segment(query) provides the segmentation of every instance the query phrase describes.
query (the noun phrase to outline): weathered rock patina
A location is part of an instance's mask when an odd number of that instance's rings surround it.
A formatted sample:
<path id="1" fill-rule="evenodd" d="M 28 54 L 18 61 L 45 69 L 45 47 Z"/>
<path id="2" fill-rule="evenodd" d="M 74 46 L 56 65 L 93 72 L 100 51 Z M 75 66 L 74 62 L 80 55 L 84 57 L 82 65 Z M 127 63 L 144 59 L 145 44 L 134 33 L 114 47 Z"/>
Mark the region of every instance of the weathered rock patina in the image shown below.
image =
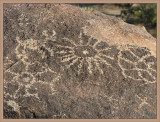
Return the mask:
<path id="1" fill-rule="evenodd" d="M 157 117 L 156 108 L 157 95 L 156 90 L 156 39 L 151 36 L 146 30 L 126 23 L 115 17 L 105 15 L 95 11 L 86 11 L 80 8 L 66 4 L 4 4 L 4 60 L 4 118 L 74 118 L 93 119 L 97 118 L 110 119 L 138 119 L 142 118 L 149 119 Z"/>

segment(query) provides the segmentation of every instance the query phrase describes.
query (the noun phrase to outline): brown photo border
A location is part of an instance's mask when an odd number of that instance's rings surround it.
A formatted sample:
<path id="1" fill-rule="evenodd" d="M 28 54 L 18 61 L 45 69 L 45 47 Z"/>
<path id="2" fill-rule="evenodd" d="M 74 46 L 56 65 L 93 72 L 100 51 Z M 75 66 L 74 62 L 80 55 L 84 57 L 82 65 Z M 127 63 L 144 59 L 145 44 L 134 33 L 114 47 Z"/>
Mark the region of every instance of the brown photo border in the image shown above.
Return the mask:
<path id="1" fill-rule="evenodd" d="M 158 109 L 159 108 L 160 108 L 160 68 L 160 0 L 0 0 L 0 122 L 24 122 L 28 121 L 35 122 L 44 122 L 42 121 L 49 122 L 67 122 L 65 121 L 72 122 L 76 121 L 79 122 L 98 122 L 96 121 L 105 122 L 129 122 L 127 121 L 132 122 L 160 122 L 160 109 Z M 157 119 L 3 119 L 3 3 L 156 3 L 157 5 L 157 43 L 156 47 L 157 45 Z"/>

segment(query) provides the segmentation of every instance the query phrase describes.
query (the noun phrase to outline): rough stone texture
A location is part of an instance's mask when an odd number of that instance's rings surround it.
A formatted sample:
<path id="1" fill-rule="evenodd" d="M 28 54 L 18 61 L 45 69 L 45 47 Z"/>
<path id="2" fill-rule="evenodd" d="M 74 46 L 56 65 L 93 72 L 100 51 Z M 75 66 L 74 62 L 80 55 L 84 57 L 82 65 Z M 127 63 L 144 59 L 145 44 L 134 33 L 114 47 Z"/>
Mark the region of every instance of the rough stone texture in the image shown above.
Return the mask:
<path id="1" fill-rule="evenodd" d="M 107 16 L 96 11 L 86 11 L 77 7 L 65 4 L 4 4 L 4 79 L 4 118 L 76 118 L 93 119 L 97 118 L 114 119 L 152 119 L 157 117 L 156 108 L 157 93 L 156 92 L 156 60 L 155 49 L 156 39 L 155 39 L 143 29 L 126 23 L 121 20 L 111 16 Z"/>

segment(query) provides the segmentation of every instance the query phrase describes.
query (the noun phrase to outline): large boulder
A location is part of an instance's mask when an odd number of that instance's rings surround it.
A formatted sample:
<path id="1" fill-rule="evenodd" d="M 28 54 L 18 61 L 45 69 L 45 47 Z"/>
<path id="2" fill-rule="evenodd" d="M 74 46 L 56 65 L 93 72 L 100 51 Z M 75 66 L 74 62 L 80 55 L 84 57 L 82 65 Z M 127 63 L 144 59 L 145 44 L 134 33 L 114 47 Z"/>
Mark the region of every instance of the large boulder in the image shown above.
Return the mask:
<path id="1" fill-rule="evenodd" d="M 156 73 L 156 39 L 154 38 L 143 28 L 128 24 L 121 20 L 115 17 L 105 15 L 96 11 L 86 11 L 78 7 L 66 4 L 4 4 L 4 53 L 3 51 L 4 59 L 4 118 L 73 118 L 71 119 L 80 118 L 87 119 L 91 118 L 120 119 L 138 119 L 142 118 L 149 119 L 157 117 L 157 112 Z"/>

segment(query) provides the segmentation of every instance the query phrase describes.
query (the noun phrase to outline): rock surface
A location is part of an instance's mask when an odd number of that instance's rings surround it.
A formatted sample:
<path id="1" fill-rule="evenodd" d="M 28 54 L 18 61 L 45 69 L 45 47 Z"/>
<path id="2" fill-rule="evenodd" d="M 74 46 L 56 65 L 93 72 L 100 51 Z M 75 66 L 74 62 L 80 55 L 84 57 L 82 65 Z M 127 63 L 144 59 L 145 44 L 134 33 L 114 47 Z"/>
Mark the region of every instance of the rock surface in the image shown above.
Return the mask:
<path id="1" fill-rule="evenodd" d="M 93 119 L 97 118 L 114 119 L 138 119 L 142 118 L 149 119 L 157 118 L 156 99 L 157 101 L 156 84 L 156 39 L 155 39 L 143 29 L 126 23 L 121 20 L 111 16 L 107 16 L 96 11 L 86 11 L 80 8 L 66 4 L 4 4 L 4 60 L 4 118 L 74 118 Z"/>

